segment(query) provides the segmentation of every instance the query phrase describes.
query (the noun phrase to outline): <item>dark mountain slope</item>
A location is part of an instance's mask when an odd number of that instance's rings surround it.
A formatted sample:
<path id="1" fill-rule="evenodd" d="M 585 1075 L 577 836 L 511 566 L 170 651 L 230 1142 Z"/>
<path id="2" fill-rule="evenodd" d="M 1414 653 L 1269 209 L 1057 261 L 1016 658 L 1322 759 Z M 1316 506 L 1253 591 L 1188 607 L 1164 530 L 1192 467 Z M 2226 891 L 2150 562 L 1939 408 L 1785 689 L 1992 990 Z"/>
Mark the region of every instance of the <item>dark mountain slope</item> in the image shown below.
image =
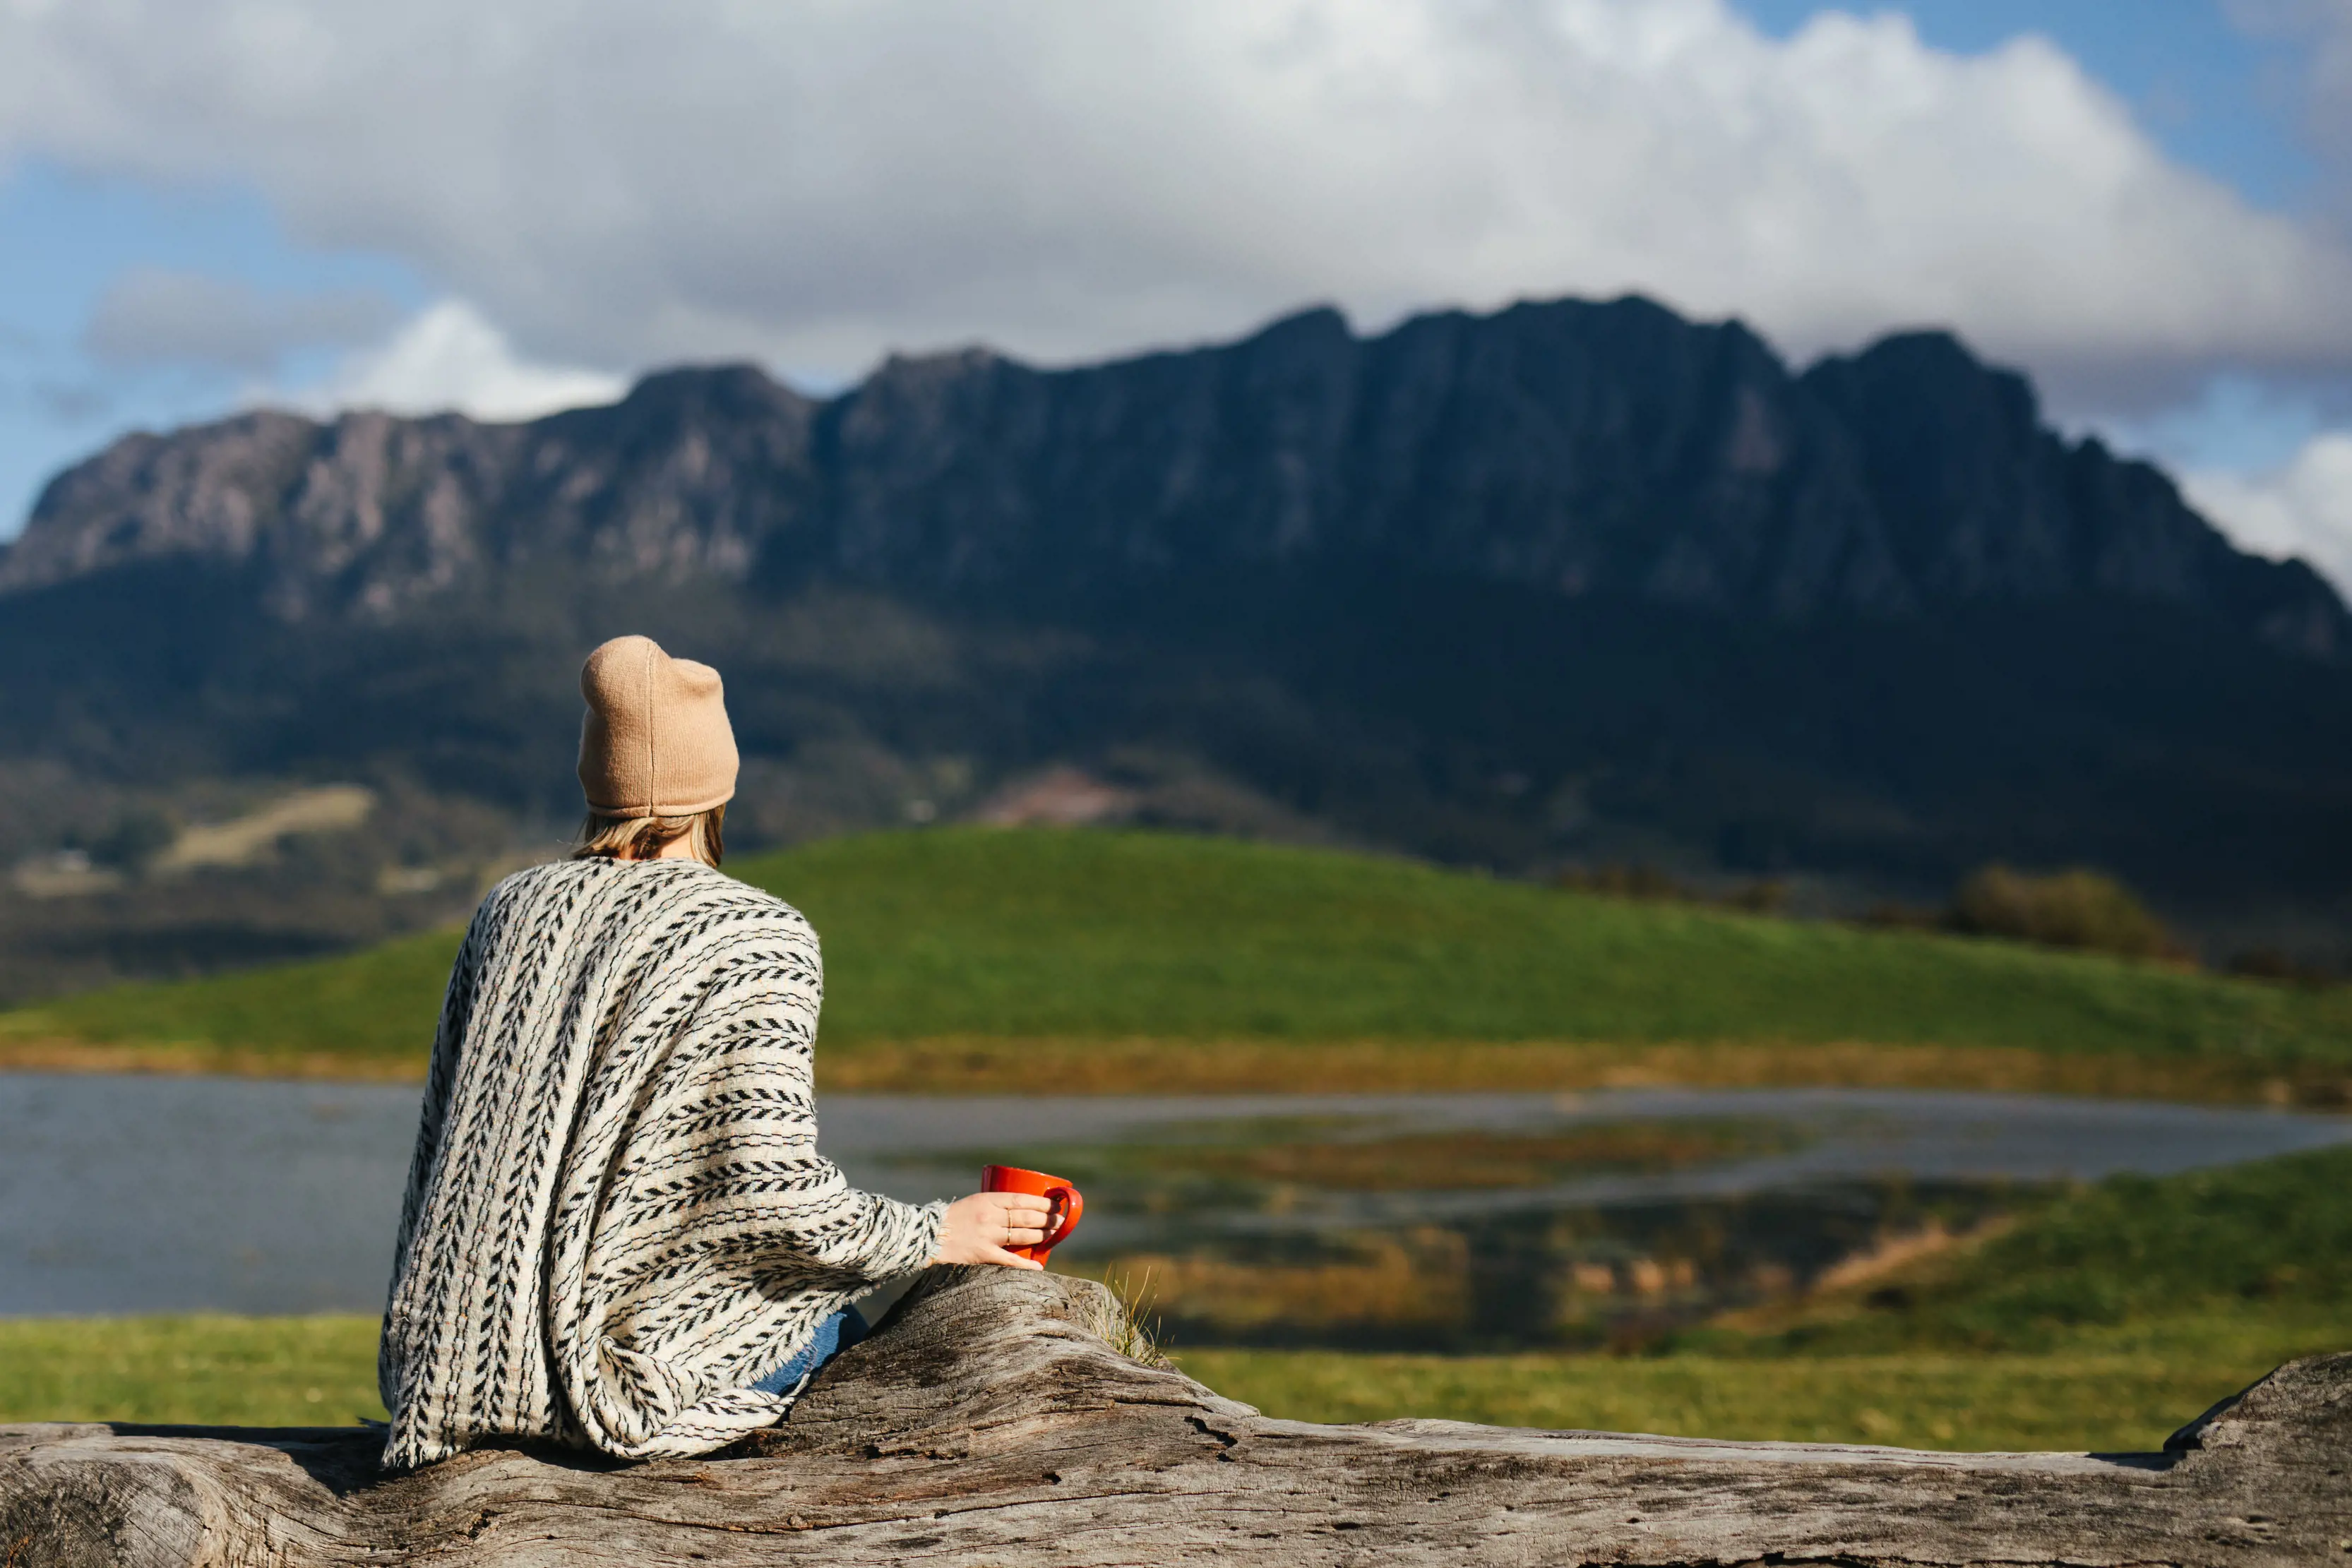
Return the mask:
<path id="1" fill-rule="evenodd" d="M 2199 607 L 2280 647 L 2326 659 L 2347 652 L 2341 603 L 2300 562 L 2283 565 L 2242 553 L 2187 506 L 2171 482 L 2151 465 L 2117 460 L 2095 439 L 2070 444 L 2041 423 L 2034 393 L 2023 377 L 1981 366 L 1949 335 L 1924 332 L 1888 339 L 1855 358 L 1826 360 L 1805 373 L 1801 382 L 1856 438 L 1868 491 L 1888 528 L 1898 571 L 1934 601 L 2032 601 L 2066 594 Z"/>
<path id="2" fill-rule="evenodd" d="M 277 614 L 349 609 L 380 616 L 499 572 L 567 560 L 622 580 L 850 578 L 893 592 L 1065 598 L 1078 612 L 1105 583 L 1184 570 L 1343 557 L 1380 559 L 1580 597 L 1613 594 L 1738 614 L 1801 615 L 1833 609 L 1915 617 L 1939 604 L 2086 597 L 2179 604 L 2317 658 L 2347 651 L 2344 608 L 2307 569 L 2242 557 L 2185 506 L 2158 471 L 2046 431 L 2022 379 L 1981 366 L 1942 335 L 1900 337 L 1795 378 L 1743 327 L 1687 324 L 1654 305 L 1629 300 L 1423 317 L 1367 342 L 1328 310 L 1290 318 L 1236 345 L 1044 372 L 980 351 L 890 362 L 843 398 L 816 404 L 743 367 L 651 376 L 622 403 L 511 427 L 355 413 L 325 426 L 265 413 L 167 437 L 134 435 L 58 479 L 0 566 L 0 592 L 68 580 L 137 559 L 192 555 L 255 568 Z"/>
<path id="3" fill-rule="evenodd" d="M 1622 854 L 1729 872 L 1826 871 L 1861 886 L 1922 892 L 1985 858 L 2108 864 L 2201 920 L 2289 906 L 2329 916 L 2352 869 L 2352 622 L 2309 569 L 2239 554 L 2153 469 L 2047 430 L 2027 385 L 1939 335 L 1906 335 L 1793 376 L 1753 334 L 1628 299 L 1426 316 L 1365 340 L 1328 310 L 1292 317 L 1240 343 L 1050 372 L 977 351 L 889 362 L 840 398 L 810 401 L 743 367 L 649 376 L 621 403 L 514 426 L 353 414 L 322 425 L 272 413 L 120 444 L 56 480 L 0 569 L 0 758 L 37 754 L 111 778 L 399 769 L 445 789 L 555 812 L 568 798 L 577 658 L 599 636 L 639 628 L 725 668 L 748 755 L 746 830 L 772 835 L 969 798 L 994 777 L 1058 758 L 1140 775 L 1203 768 L 1361 838 L 1509 867 Z"/>

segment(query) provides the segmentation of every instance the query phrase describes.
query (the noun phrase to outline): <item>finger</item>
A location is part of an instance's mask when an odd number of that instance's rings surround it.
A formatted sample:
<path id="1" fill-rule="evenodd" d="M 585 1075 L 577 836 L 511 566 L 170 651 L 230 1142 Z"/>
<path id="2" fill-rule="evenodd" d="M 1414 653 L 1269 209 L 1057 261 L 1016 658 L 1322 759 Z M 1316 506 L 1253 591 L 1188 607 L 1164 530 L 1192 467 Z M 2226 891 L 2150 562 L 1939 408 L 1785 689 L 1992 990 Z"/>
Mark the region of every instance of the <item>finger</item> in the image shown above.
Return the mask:
<path id="1" fill-rule="evenodd" d="M 1007 1214 L 1032 1214 L 1041 1216 L 1051 1214 L 1054 1205 L 1044 1197 L 1027 1194 L 1004 1194 L 1000 1196 L 1002 1206 Z"/>
<path id="2" fill-rule="evenodd" d="M 1041 1270 L 1045 1267 L 1042 1263 L 1006 1250 L 1001 1247 L 988 1246 L 982 1251 L 982 1261 L 1011 1268 Z"/>
<path id="3" fill-rule="evenodd" d="M 1003 1245 L 1007 1247 L 1034 1245 L 1041 1243 L 1047 1233 L 1044 1228 L 1025 1228 L 1014 1226 L 1008 1227 Z"/>

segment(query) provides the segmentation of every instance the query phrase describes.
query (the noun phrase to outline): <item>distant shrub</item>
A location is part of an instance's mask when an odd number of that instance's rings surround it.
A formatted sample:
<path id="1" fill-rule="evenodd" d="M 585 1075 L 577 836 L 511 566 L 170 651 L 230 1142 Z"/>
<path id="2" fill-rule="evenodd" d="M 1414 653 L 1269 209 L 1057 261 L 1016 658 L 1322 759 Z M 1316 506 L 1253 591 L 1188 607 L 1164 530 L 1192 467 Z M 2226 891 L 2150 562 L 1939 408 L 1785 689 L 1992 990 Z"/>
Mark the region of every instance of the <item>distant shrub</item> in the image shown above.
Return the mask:
<path id="1" fill-rule="evenodd" d="M 1555 874 L 1552 884 L 1564 890 L 1641 902 L 1711 904 L 1748 913 L 1774 915 L 1784 913 L 1789 900 L 1789 885 L 1779 878 L 1743 883 L 1716 895 L 1684 883 L 1658 867 L 1643 862 L 1610 863 L 1591 867 L 1570 867 Z"/>
<path id="2" fill-rule="evenodd" d="M 2229 973 L 2242 977 L 2311 987 L 2323 987 L 2334 984 L 2338 977 L 2323 967 L 2304 963 L 2275 948 L 2263 947 L 2242 952 L 2232 956 L 2226 967 Z"/>
<path id="3" fill-rule="evenodd" d="M 1790 886 L 1786 881 L 1775 878 L 1754 881 L 1735 887 L 1722 896 L 1720 901 L 1726 907 L 1759 915 L 1781 915 L 1786 913 L 1790 899 Z"/>
<path id="4" fill-rule="evenodd" d="M 137 808 L 120 815 L 106 832 L 86 846 L 91 860 L 97 863 L 133 873 L 142 873 L 179 837 L 177 826 L 168 815 L 150 808 Z"/>
<path id="5" fill-rule="evenodd" d="M 1563 889 L 1604 896 L 1652 902 L 1685 902 L 1696 899 L 1696 892 L 1664 871 L 1648 863 L 1607 863 L 1591 867 L 1570 867 L 1557 873 L 1553 884 Z"/>
<path id="6" fill-rule="evenodd" d="M 2081 867 L 2039 876 L 1994 863 L 1971 873 L 1959 886 L 1947 921 L 1950 928 L 1959 932 L 2140 958 L 2186 958 L 2186 951 L 2154 915 L 2123 884 L 2104 873 Z"/>

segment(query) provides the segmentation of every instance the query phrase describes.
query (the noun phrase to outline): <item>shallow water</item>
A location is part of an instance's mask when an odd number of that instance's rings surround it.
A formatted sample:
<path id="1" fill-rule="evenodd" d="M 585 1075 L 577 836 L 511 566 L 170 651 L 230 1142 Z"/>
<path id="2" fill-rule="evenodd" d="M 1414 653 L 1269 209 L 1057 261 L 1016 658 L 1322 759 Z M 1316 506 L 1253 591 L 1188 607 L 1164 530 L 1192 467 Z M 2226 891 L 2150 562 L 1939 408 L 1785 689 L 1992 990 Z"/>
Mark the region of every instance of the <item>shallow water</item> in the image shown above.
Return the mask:
<path id="1" fill-rule="evenodd" d="M 1535 1278 L 1612 1279 L 1643 1300 L 1715 1301 L 1706 1281 L 1811 1274 L 1895 1225 L 1927 1218 L 1963 1226 L 2021 1185 L 2231 1163 L 2352 1140 L 2352 1118 L 2256 1109 L 1945 1092 L 1651 1090 L 1589 1093 L 940 1099 L 841 1094 L 824 1098 L 823 1146 L 856 1180 L 914 1200 L 969 1191 L 983 1157 L 1043 1160 L 1087 1183 L 1090 1212 L 1060 1258 L 1077 1266 L 1132 1256 L 1199 1260 L 1301 1270 L 1322 1258 L 1360 1270 L 1374 1242 L 1454 1259 L 1468 1285 L 1396 1320 L 1393 1336 L 1422 1342 L 1444 1311 L 1494 1340 L 1549 1333 L 1510 1305 Z M 380 1307 L 416 1113 L 414 1086 L 0 1073 L 0 1313 L 373 1311 Z M 1317 1338 L 1311 1312 L 1265 1333 Z"/>

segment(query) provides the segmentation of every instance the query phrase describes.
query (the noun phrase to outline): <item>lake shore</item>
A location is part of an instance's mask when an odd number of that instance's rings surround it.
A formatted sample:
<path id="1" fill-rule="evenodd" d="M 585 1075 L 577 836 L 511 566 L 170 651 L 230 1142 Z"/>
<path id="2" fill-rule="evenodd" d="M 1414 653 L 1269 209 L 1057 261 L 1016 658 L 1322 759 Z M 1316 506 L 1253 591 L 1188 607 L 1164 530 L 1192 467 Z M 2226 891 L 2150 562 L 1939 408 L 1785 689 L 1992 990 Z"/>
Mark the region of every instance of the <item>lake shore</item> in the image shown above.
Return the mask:
<path id="1" fill-rule="evenodd" d="M 2336 1064 L 2044 1051 L 2023 1048 L 1790 1042 L 1648 1043 L 1131 1039 L 1033 1039 L 962 1036 L 819 1048 L 816 1071 L 820 1090 L 919 1094 L 1054 1092 L 1081 1094 L 1462 1091 L 1566 1092 L 1640 1087 L 1940 1089 L 2337 1109 L 2352 1106 L 2352 1075 Z M 235 1049 L 205 1041 L 114 1043 L 37 1036 L 0 1039 L 0 1071 L 222 1076 L 322 1082 L 422 1082 L 425 1055 Z"/>

